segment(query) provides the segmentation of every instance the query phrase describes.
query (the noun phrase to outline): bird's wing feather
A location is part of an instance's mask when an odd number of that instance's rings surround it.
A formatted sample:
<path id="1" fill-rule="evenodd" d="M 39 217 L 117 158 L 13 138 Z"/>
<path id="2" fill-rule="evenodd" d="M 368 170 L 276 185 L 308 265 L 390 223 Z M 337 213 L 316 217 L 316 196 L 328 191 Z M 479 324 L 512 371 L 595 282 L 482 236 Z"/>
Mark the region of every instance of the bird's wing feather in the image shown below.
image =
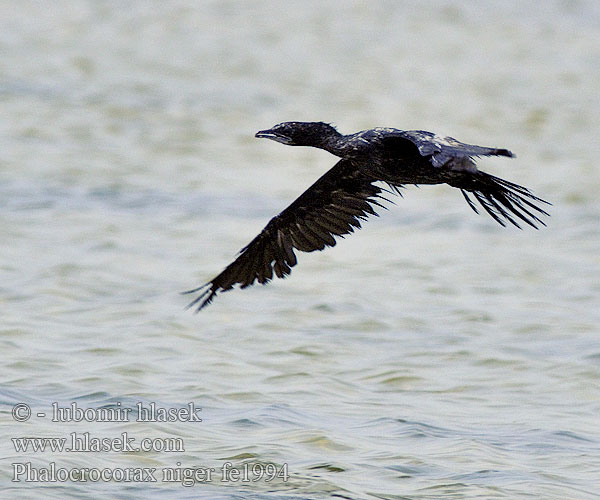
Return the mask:
<path id="1" fill-rule="evenodd" d="M 534 195 L 524 187 L 478 170 L 472 157 L 493 155 L 515 157 L 508 149 L 490 148 L 462 143 L 450 137 L 442 137 L 427 131 L 402 131 L 398 130 L 388 134 L 389 140 L 408 140 L 417 147 L 423 157 L 430 157 L 431 164 L 437 168 L 446 167 L 439 172 L 448 184 L 461 190 L 470 207 L 478 214 L 477 207 L 469 195 L 473 196 L 491 217 L 504 227 L 507 221 L 520 229 L 520 221 L 537 228 L 538 224 L 546 225 L 540 217 L 550 215 L 538 205 L 550 203 Z"/>
<path id="2" fill-rule="evenodd" d="M 500 148 L 492 148 L 473 145 L 463 143 L 451 137 L 445 137 L 425 131 L 415 130 L 417 131 L 398 131 L 397 135 L 409 140 L 416 145 L 419 151 L 422 156 L 431 156 L 432 164 L 436 167 L 440 167 L 446 164 L 449 160 L 459 158 L 467 158 L 479 156 L 501 156 L 514 157 L 513 153 L 506 149 Z"/>
<path id="3" fill-rule="evenodd" d="M 275 275 L 281 279 L 289 274 L 296 263 L 295 248 L 306 253 L 336 245 L 335 236 L 343 236 L 361 227 L 360 220 L 364 220 L 369 215 L 377 215 L 373 206 L 383 206 L 378 199 L 385 199 L 381 194 L 383 189 L 373 184 L 377 179 L 365 177 L 351 160 L 343 159 L 320 178 L 289 206 L 267 224 L 260 234 L 241 250 L 237 258 L 216 277 L 202 286 L 184 293 L 199 293 L 199 295 L 189 306 L 200 310 L 209 304 L 219 292 L 230 290 L 237 284 L 244 289 L 257 281 L 262 284 L 269 282 Z"/>
<path id="4" fill-rule="evenodd" d="M 469 205 L 475 212 L 479 213 L 475 204 L 469 196 L 470 193 L 474 197 L 490 216 L 503 226 L 508 222 L 520 229 L 519 220 L 537 229 L 538 224 L 545 225 L 540 216 L 549 216 L 548 212 L 537 205 L 542 204 L 550 205 L 550 203 L 532 194 L 527 188 L 481 171 L 474 172 L 452 172 L 447 182 L 451 186 L 461 189 L 462 194 Z"/>

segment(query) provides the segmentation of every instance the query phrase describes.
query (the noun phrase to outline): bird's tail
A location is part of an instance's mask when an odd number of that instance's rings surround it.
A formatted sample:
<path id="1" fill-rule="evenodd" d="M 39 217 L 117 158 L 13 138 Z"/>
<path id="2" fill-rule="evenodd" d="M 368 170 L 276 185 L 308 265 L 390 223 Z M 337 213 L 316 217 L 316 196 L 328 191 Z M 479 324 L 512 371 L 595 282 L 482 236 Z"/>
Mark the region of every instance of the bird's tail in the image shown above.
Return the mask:
<path id="1" fill-rule="evenodd" d="M 551 205 L 550 203 L 532 194 L 527 188 L 483 172 L 478 171 L 473 174 L 461 174 L 455 175 L 448 181 L 449 185 L 460 189 L 468 204 L 475 212 L 480 213 L 476 205 L 469 195 L 469 192 L 489 214 L 502 226 L 506 226 L 507 221 L 520 229 L 518 219 L 537 229 L 539 224 L 546 225 L 539 217 L 550 215 L 538 205 L 542 204 Z"/>

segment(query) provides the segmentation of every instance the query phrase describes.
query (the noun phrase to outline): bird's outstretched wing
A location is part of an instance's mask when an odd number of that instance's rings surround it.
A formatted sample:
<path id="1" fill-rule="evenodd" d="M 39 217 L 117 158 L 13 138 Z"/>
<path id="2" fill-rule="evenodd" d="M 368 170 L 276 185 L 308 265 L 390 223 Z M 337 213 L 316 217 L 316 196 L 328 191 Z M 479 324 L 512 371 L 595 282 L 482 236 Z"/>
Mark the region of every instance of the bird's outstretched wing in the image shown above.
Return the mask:
<path id="1" fill-rule="evenodd" d="M 537 224 L 546 225 L 539 217 L 549 215 L 546 211 L 539 207 L 538 204 L 550 205 L 550 203 L 532 194 L 527 188 L 494 176 L 481 171 L 473 172 L 453 172 L 447 183 L 452 186 L 459 188 L 468 204 L 475 212 L 479 213 L 477 207 L 467 193 L 471 193 L 486 211 L 500 224 L 505 227 L 507 221 L 519 228 L 521 228 L 517 220 L 520 220 L 537 229 Z"/>
<path id="2" fill-rule="evenodd" d="M 282 278 L 289 274 L 296 263 L 295 249 L 305 252 L 320 250 L 336 244 L 334 237 L 348 234 L 361 227 L 360 220 L 364 220 L 369 215 L 377 215 L 372 206 L 384 207 L 378 200 L 385 199 L 382 195 L 383 189 L 373 184 L 377 179 L 365 177 L 351 160 L 343 159 L 320 178 L 287 208 L 269 222 L 258 236 L 242 249 L 235 260 L 213 279 L 202 286 L 183 293 L 200 293 L 188 307 L 194 307 L 199 311 L 210 303 L 219 292 L 230 290 L 238 283 L 242 289 L 257 282 L 263 284 L 268 282 L 275 276 Z"/>
<path id="3" fill-rule="evenodd" d="M 537 197 L 524 187 L 478 170 L 472 157 L 481 156 L 499 156 L 514 157 L 514 153 L 502 148 L 491 148 L 466 144 L 449 137 L 444 137 L 425 131 L 399 131 L 391 135 L 392 139 L 398 137 L 411 142 L 416 146 L 423 157 L 430 157 L 431 164 L 438 169 L 443 182 L 460 189 L 470 207 L 477 213 L 479 212 L 475 204 L 467 193 L 471 193 L 491 217 L 504 227 L 507 221 L 520 229 L 519 220 L 537 229 L 537 224 L 546 225 L 539 217 L 550 215 L 537 205 L 542 204 L 551 205 L 546 201 Z"/>

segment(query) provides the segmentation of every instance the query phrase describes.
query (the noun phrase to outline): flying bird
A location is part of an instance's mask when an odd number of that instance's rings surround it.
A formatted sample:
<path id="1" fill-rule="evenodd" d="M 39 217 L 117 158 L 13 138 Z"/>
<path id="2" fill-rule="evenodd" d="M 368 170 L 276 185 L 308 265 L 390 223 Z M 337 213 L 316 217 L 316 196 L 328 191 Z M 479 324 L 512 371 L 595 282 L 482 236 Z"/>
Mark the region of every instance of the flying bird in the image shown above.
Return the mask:
<path id="1" fill-rule="evenodd" d="M 551 204 L 535 196 L 527 188 L 483 172 L 477 169 L 474 159 L 480 156 L 496 156 L 515 157 L 508 149 L 482 147 L 462 143 L 450 137 L 443 137 L 427 131 L 405 131 L 393 128 L 375 128 L 343 136 L 332 125 L 322 122 L 284 122 L 256 133 L 256 138 L 266 138 L 291 146 L 309 146 L 323 149 L 340 158 L 338 162 L 277 216 L 271 219 L 261 232 L 239 252 L 236 259 L 212 280 L 197 288 L 182 293 L 199 293 L 188 307 L 199 311 L 211 303 L 218 293 L 230 290 L 236 285 L 245 288 L 257 282 L 265 285 L 275 276 L 285 278 L 297 262 L 295 251 L 310 252 L 336 245 L 335 237 L 346 235 L 361 227 L 361 220 L 376 214 L 375 207 L 385 208 L 381 203 L 385 191 L 400 194 L 400 189 L 408 184 L 445 184 L 460 189 L 469 206 L 478 214 L 477 202 L 495 220 L 503 226 L 509 223 L 519 228 L 522 222 L 537 229 L 538 224 L 546 225 L 539 217 L 550 216 L 539 204 Z M 377 184 L 383 182 L 389 189 Z"/>

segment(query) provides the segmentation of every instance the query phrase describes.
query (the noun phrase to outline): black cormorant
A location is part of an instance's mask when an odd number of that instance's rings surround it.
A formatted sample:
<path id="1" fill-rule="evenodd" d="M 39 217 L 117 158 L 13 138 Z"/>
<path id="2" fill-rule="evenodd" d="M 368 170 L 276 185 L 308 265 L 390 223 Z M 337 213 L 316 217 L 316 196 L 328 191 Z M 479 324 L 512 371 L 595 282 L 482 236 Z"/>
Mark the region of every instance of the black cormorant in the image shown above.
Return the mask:
<path id="1" fill-rule="evenodd" d="M 199 311 L 210 303 L 219 292 L 230 290 L 238 283 L 242 289 L 257 281 L 262 284 L 269 282 L 275 275 L 283 279 L 297 262 L 294 250 L 312 252 L 336 244 L 335 236 L 342 236 L 353 232 L 368 215 L 377 215 L 373 206 L 383 207 L 380 202 L 383 192 L 388 190 L 376 184 L 383 181 L 394 193 L 407 184 L 447 184 L 460 189 L 470 207 L 478 214 L 477 208 L 471 196 L 503 227 L 508 222 L 520 228 L 519 221 L 538 229 L 536 224 L 546 224 L 538 217 L 549 214 L 533 202 L 550 204 L 535 196 L 526 188 L 478 170 L 473 158 L 480 156 L 514 156 L 509 150 L 464 144 L 450 137 L 442 137 L 427 131 L 407 131 L 391 128 L 376 128 L 342 136 L 332 125 L 321 122 L 285 122 L 256 133 L 256 137 L 269 139 L 288 145 L 321 148 L 341 158 L 335 165 L 278 215 L 271 219 L 259 235 L 240 251 L 236 259 L 217 276 L 204 285 L 184 293 L 201 293 L 189 306 Z"/>

